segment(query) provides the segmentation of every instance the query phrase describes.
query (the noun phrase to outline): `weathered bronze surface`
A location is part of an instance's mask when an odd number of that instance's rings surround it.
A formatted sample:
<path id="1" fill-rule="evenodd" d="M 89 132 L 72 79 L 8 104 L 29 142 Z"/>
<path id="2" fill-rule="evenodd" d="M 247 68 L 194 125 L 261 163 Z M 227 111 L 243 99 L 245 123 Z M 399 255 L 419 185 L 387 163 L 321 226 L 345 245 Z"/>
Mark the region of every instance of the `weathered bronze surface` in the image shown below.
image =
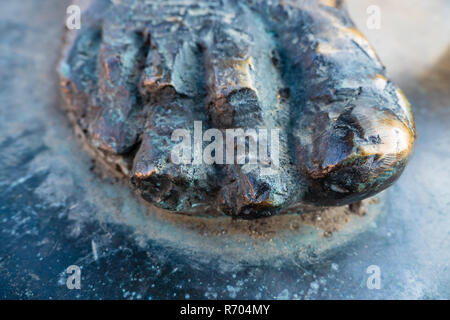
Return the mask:
<path id="1" fill-rule="evenodd" d="M 161 208 L 181 213 L 224 214 L 247 218 L 261 217 L 291 210 L 300 205 L 334 206 L 355 202 L 375 194 L 390 186 L 401 174 L 412 151 L 416 132 L 409 103 L 400 90 L 386 78 L 384 68 L 369 43 L 355 27 L 341 1 L 247 1 L 134 0 L 110 1 L 92 0 L 83 15 L 81 30 L 67 31 L 62 62 L 60 66 L 61 84 L 69 117 L 81 131 L 100 159 L 130 177 L 132 183 L 145 200 Z M 260 166 L 239 165 L 175 164 L 170 160 L 171 151 L 178 142 L 171 140 L 172 131 L 180 128 L 193 130 L 195 120 L 210 128 L 280 128 L 280 166 L 277 175 L 262 175 Z"/>

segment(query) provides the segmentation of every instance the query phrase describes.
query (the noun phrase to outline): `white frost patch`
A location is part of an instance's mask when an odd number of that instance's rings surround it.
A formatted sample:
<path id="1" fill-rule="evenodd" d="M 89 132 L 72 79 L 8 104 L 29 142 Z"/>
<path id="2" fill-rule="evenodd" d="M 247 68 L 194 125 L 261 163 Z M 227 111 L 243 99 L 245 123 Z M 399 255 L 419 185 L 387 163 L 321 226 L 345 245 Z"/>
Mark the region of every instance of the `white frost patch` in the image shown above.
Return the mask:
<path id="1" fill-rule="evenodd" d="M 288 300 L 290 298 L 289 291 L 288 289 L 284 289 L 277 297 L 276 299 L 279 300 Z"/>
<path id="2" fill-rule="evenodd" d="M 98 259 L 97 246 L 95 242 L 93 241 L 95 240 L 91 240 L 91 244 L 93 256 L 95 261 L 99 260 Z"/>

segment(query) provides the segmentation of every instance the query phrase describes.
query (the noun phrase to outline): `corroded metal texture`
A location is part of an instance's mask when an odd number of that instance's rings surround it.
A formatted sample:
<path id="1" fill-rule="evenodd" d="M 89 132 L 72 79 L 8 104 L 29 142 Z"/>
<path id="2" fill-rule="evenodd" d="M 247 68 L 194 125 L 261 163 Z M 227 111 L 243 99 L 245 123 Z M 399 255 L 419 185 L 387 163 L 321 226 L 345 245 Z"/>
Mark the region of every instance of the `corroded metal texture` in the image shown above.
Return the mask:
<path id="1" fill-rule="evenodd" d="M 416 133 L 410 105 L 400 90 L 386 78 L 384 68 L 370 44 L 354 26 L 341 1 L 221 1 L 125 0 L 118 2 L 91 0 L 84 12 L 81 30 L 67 32 L 62 61 L 59 68 L 67 112 L 98 157 L 126 175 L 145 200 L 161 208 L 182 213 L 224 214 L 249 218 L 265 216 L 290 210 L 300 205 L 334 206 L 352 203 L 376 194 L 392 184 L 402 172 L 412 151 Z M 170 138 L 175 129 L 193 130 L 194 121 L 202 121 L 204 129 L 253 128 L 279 129 L 280 165 L 276 175 L 263 175 L 261 166 L 244 164 L 175 164 L 170 160 L 171 152 L 178 143 Z"/>

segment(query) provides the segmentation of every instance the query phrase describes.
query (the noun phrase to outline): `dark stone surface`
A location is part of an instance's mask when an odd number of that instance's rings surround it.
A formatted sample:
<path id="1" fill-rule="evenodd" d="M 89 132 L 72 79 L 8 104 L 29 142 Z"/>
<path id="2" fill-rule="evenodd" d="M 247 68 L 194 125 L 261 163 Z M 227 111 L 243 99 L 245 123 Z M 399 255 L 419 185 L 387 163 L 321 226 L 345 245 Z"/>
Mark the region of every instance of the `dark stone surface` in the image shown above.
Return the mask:
<path id="1" fill-rule="evenodd" d="M 63 62 L 60 67 L 61 83 L 70 117 L 97 152 L 97 157 L 113 159 L 111 167 L 120 169 L 131 181 L 145 200 L 161 208 L 173 211 L 212 215 L 223 214 L 247 218 L 266 216 L 306 203 L 323 206 L 344 205 L 362 200 L 387 188 L 400 176 L 412 151 L 415 137 L 414 119 L 409 103 L 400 90 L 386 76 L 384 67 L 366 38 L 357 30 L 341 2 L 325 1 L 188 1 L 184 2 L 128 0 L 115 3 L 102 0 L 84 0 L 83 28 L 67 33 Z M 276 174 L 266 175 L 259 155 L 255 164 L 208 164 L 176 164 L 171 159 L 171 153 L 179 142 L 170 138 L 176 129 L 189 130 L 194 137 L 194 121 L 203 121 L 203 129 L 279 129 L 280 162 Z"/>
<path id="2" fill-rule="evenodd" d="M 300 226 L 298 231 L 285 230 L 264 241 L 241 235 L 220 236 L 170 223 L 147 210 L 126 186 L 110 177 L 103 179 L 94 174 L 90 155 L 82 151 L 64 114 L 60 110 L 59 88 L 55 66 L 59 57 L 63 20 L 67 3 L 59 0 L 24 1 L 4 2 L 0 5 L 0 102 L 0 298 L 43 299 L 101 299 L 248 298 L 326 299 L 353 298 L 381 299 L 386 298 L 450 298 L 449 256 L 450 196 L 448 186 L 450 182 L 449 127 L 450 120 L 447 69 L 449 58 L 447 46 L 437 33 L 433 36 L 441 41 L 429 41 L 427 32 L 416 47 L 407 43 L 415 42 L 408 37 L 401 43 L 406 47 L 400 49 L 398 32 L 404 30 L 420 34 L 427 24 L 417 24 L 413 14 L 416 10 L 398 4 L 405 13 L 405 20 L 400 19 L 397 12 L 383 11 L 383 25 L 387 26 L 376 45 L 383 59 L 386 54 L 395 80 L 402 86 L 413 104 L 419 136 L 415 155 L 397 184 L 383 193 L 378 206 L 380 213 L 358 218 L 326 239 L 320 230 L 307 226 Z M 443 30 L 448 30 L 448 2 L 444 0 L 437 6 L 431 2 L 417 1 L 423 15 L 440 25 Z M 70 290 L 65 286 L 67 266 L 74 264 L 82 268 L 81 290 Z M 366 268 L 371 265 L 379 265 L 381 272 L 381 290 L 368 290 Z M 361 14 L 364 23 L 365 7 Z"/>

